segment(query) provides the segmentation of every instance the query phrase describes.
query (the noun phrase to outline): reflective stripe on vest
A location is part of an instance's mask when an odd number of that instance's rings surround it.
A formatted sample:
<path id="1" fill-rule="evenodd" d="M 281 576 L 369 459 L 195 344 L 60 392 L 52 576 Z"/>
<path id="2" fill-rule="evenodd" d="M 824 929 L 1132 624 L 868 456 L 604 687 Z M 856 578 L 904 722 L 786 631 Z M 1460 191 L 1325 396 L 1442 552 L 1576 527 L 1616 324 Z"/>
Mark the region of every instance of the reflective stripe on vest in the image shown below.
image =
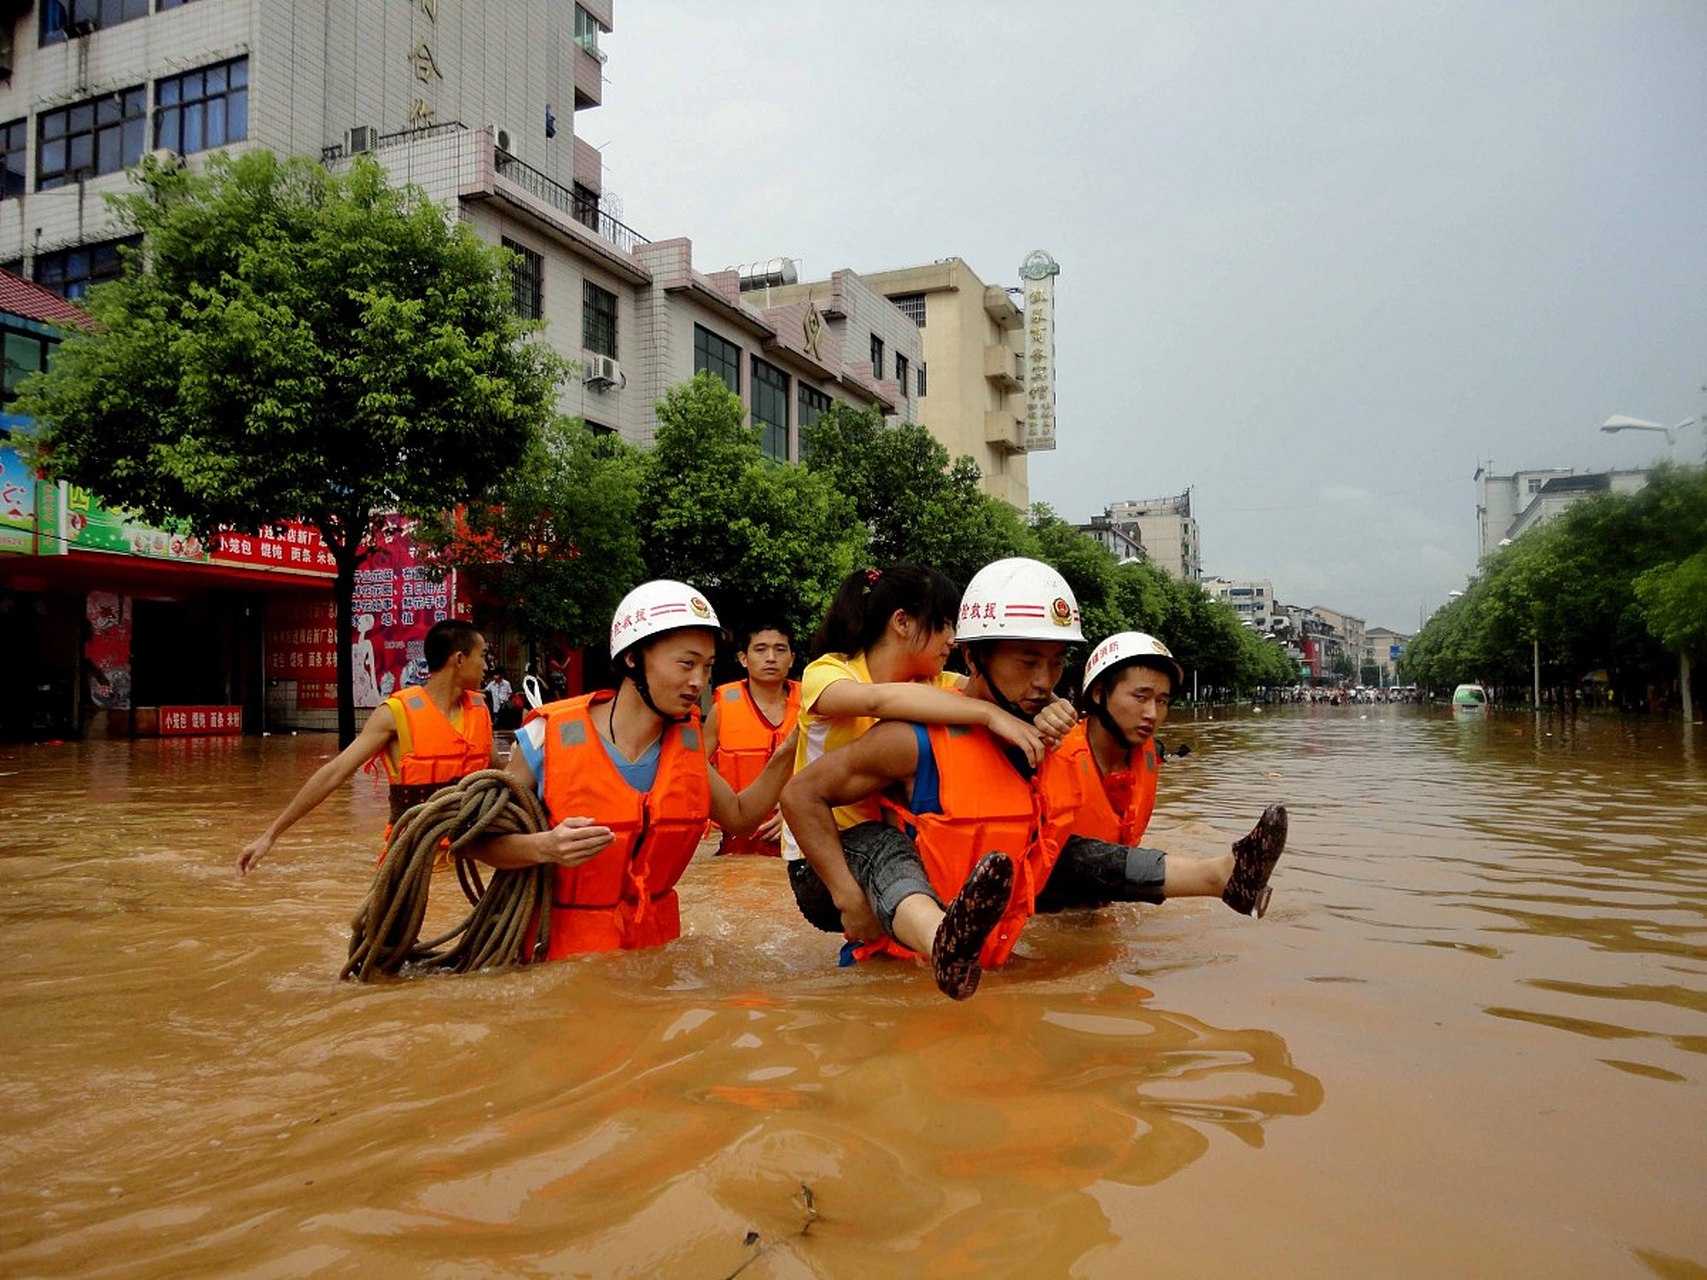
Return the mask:
<path id="1" fill-rule="evenodd" d="M 388 752 L 379 753 L 388 778 L 395 785 L 415 786 L 450 783 L 490 765 L 493 745 L 493 731 L 486 699 L 468 691 L 462 693 L 462 728 L 458 730 L 422 687 L 410 686 L 388 699 L 395 717 L 401 711 L 409 748 L 394 766 Z"/>
<path id="2" fill-rule="evenodd" d="M 996 739 L 981 727 L 933 725 L 926 729 L 938 770 L 940 814 L 905 815 L 933 889 L 946 905 L 958 892 L 982 855 L 996 850 L 1007 853 L 1014 863 L 1014 888 L 1008 906 L 980 952 L 983 965 L 996 966 L 1007 960 L 1060 852 L 1061 832 L 1046 819 L 1039 788 L 1017 770 Z M 860 950 L 862 955 L 881 950 L 900 955 L 912 954 L 891 939 L 877 946 Z"/>
<path id="3" fill-rule="evenodd" d="M 619 773 L 591 719 L 592 708 L 605 706 L 615 695 L 607 691 L 548 704 L 528 718 L 545 720 L 543 747 L 544 801 L 553 824 L 578 815 L 613 830 L 613 844 L 576 868 L 556 867 L 548 957 L 554 959 L 582 952 L 658 946 L 680 935 L 679 908 L 675 887 L 696 849 L 710 812 L 708 771 L 697 719 L 665 727 L 654 786 L 648 793 L 637 792 Z"/>
<path id="4" fill-rule="evenodd" d="M 1088 722 L 1081 721 L 1046 758 L 1038 776 L 1050 816 L 1067 833 L 1129 846 L 1140 843 L 1155 806 L 1160 759 L 1152 736 L 1136 755 L 1130 774 L 1130 794 L 1123 808 L 1117 813 L 1109 795 L 1108 785 L 1122 782 L 1120 773 L 1103 777 L 1088 743 Z"/>
<path id="5" fill-rule="evenodd" d="M 719 686 L 714 696 L 718 714 L 718 745 L 711 764 L 736 793 L 756 780 L 776 750 L 794 728 L 800 709 L 800 685 L 793 681 L 786 682 L 786 702 L 782 724 L 773 728 L 756 706 L 745 680 Z M 764 841 L 754 835 L 739 837 L 726 834 L 721 848 L 724 854 L 780 854 L 780 841 Z"/>

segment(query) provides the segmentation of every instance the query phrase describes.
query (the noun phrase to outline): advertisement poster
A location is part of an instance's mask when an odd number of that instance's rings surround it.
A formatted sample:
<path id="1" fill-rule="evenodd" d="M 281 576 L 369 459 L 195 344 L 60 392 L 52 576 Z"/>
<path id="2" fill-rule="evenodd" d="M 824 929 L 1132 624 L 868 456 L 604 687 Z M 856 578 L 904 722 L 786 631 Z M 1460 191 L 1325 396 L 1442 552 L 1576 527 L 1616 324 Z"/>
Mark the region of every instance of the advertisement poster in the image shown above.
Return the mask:
<path id="1" fill-rule="evenodd" d="M 335 709 L 337 705 L 336 672 L 336 603 L 329 597 L 321 599 L 274 599 L 268 604 L 267 671 L 268 679 L 296 681 L 295 707 L 299 710 Z"/>
<path id="2" fill-rule="evenodd" d="M 104 505 L 90 489 L 62 483 L 59 505 L 61 536 L 69 549 L 120 553 L 183 562 L 228 565 L 247 568 L 272 569 L 313 576 L 335 577 L 336 568 L 317 531 L 294 523 L 276 534 L 243 534 L 223 531 L 211 548 L 190 532 L 186 522 L 175 528 L 155 527 Z"/>
<path id="3" fill-rule="evenodd" d="M 428 576 L 406 531 L 400 528 L 376 540 L 365 562 L 355 572 L 353 656 L 354 662 L 354 705 L 359 708 L 374 707 L 399 689 L 425 681 L 424 637 L 433 624 L 451 616 L 454 597 L 453 574 L 434 582 Z"/>
<path id="4" fill-rule="evenodd" d="M 35 478 L 15 449 L 0 445 L 0 553 L 29 554 L 34 550 L 37 511 Z"/>
<path id="5" fill-rule="evenodd" d="M 83 672 L 90 701 L 97 708 L 109 710 L 130 708 L 132 615 L 131 598 L 104 591 L 90 591 L 86 601 Z"/>

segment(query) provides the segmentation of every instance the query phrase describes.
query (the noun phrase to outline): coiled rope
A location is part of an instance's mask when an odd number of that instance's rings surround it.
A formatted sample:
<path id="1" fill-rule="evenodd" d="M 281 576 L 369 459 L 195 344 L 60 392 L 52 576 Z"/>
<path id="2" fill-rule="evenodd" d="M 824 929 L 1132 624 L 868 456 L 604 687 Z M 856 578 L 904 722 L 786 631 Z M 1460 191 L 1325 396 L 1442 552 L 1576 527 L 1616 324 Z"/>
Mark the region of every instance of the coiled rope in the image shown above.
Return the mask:
<path id="1" fill-rule="evenodd" d="M 474 861 L 462 851 L 473 840 L 490 836 L 538 833 L 552 825 L 538 797 L 499 769 L 474 772 L 403 813 L 394 825 L 374 881 L 353 920 L 349 956 L 339 978 L 367 982 L 377 975 L 395 975 L 405 967 L 458 973 L 527 962 L 543 956 L 548 938 L 553 883 L 550 864 L 494 872 L 490 884 L 484 883 Z M 460 883 L 474 910 L 449 933 L 425 942 L 419 940 L 436 859 L 447 841 Z"/>

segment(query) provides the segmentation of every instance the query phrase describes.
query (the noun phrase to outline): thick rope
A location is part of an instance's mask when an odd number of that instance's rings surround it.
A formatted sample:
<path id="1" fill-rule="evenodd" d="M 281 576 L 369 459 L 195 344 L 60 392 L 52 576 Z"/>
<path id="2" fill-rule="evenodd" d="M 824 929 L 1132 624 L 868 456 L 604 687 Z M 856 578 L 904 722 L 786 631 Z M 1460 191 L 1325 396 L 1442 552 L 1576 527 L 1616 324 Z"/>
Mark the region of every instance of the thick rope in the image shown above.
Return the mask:
<path id="1" fill-rule="evenodd" d="M 548 939 L 553 877 L 550 865 L 496 871 L 487 885 L 464 850 L 472 840 L 507 834 L 531 834 L 549 829 L 550 821 L 537 796 L 500 770 L 482 770 L 466 777 L 403 813 L 394 825 L 372 885 L 353 919 L 348 961 L 339 976 L 365 982 L 380 974 L 396 974 L 406 967 L 462 973 L 531 961 L 543 956 Z M 447 841 L 462 888 L 474 907 L 469 916 L 448 933 L 426 942 L 419 941 L 435 863 Z"/>

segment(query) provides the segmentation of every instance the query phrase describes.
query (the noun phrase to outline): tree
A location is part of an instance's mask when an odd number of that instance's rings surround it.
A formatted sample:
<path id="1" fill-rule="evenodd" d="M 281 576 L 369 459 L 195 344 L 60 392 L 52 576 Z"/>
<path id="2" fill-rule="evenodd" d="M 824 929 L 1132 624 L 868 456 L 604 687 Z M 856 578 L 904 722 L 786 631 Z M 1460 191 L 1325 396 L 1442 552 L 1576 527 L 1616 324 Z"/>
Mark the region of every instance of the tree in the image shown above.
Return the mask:
<path id="1" fill-rule="evenodd" d="M 726 627 L 779 617 L 799 635 L 811 634 L 840 581 L 866 554 L 866 532 L 855 514 L 855 504 L 820 471 L 776 463 L 759 452 L 759 428 L 743 426 L 744 409 L 738 397 L 716 378 L 703 372 L 691 382 L 671 389 L 658 407 L 659 427 L 652 449 L 643 456 L 640 512 L 643 552 L 649 574 L 691 582 L 708 593 Z"/>
<path id="2" fill-rule="evenodd" d="M 640 455 L 614 437 L 594 436 L 578 419 L 554 419 L 491 494 L 420 525 L 416 537 L 431 549 L 436 566 L 459 571 L 478 603 L 522 632 L 535 654 L 547 639 L 559 637 L 575 647 L 594 645 L 607 638 L 612 615 L 622 596 L 645 576 L 638 525 L 641 467 Z"/>
<path id="3" fill-rule="evenodd" d="M 936 568 L 962 586 L 984 565 L 1009 556 L 1037 554 L 1035 542 L 1017 511 L 980 490 L 981 474 L 970 456 L 952 460 L 946 448 L 920 424 L 887 424 L 875 409 L 858 410 L 837 403 L 803 431 L 803 453 L 808 469 L 827 478 L 854 501 L 856 512 L 869 531 L 869 557 L 876 566 L 908 561 Z"/>
<path id="4" fill-rule="evenodd" d="M 522 455 L 550 411 L 559 364 L 543 345 L 527 342 L 501 278 L 505 257 L 416 191 L 391 188 L 379 166 L 361 157 L 340 177 L 307 160 L 256 150 L 235 158 L 216 152 L 203 173 L 143 162 L 136 190 L 113 200 L 121 218 L 143 241 L 119 279 L 89 292 L 92 326 L 61 343 L 51 371 L 32 382 L 22 406 L 39 420 L 38 455 L 43 468 L 157 522 L 179 516 L 210 541 L 221 527 L 253 532 L 297 519 L 318 529 L 337 567 L 339 732 L 345 744 L 354 738 L 351 645 L 353 575 L 383 514 L 441 512 L 475 495 Z"/>

